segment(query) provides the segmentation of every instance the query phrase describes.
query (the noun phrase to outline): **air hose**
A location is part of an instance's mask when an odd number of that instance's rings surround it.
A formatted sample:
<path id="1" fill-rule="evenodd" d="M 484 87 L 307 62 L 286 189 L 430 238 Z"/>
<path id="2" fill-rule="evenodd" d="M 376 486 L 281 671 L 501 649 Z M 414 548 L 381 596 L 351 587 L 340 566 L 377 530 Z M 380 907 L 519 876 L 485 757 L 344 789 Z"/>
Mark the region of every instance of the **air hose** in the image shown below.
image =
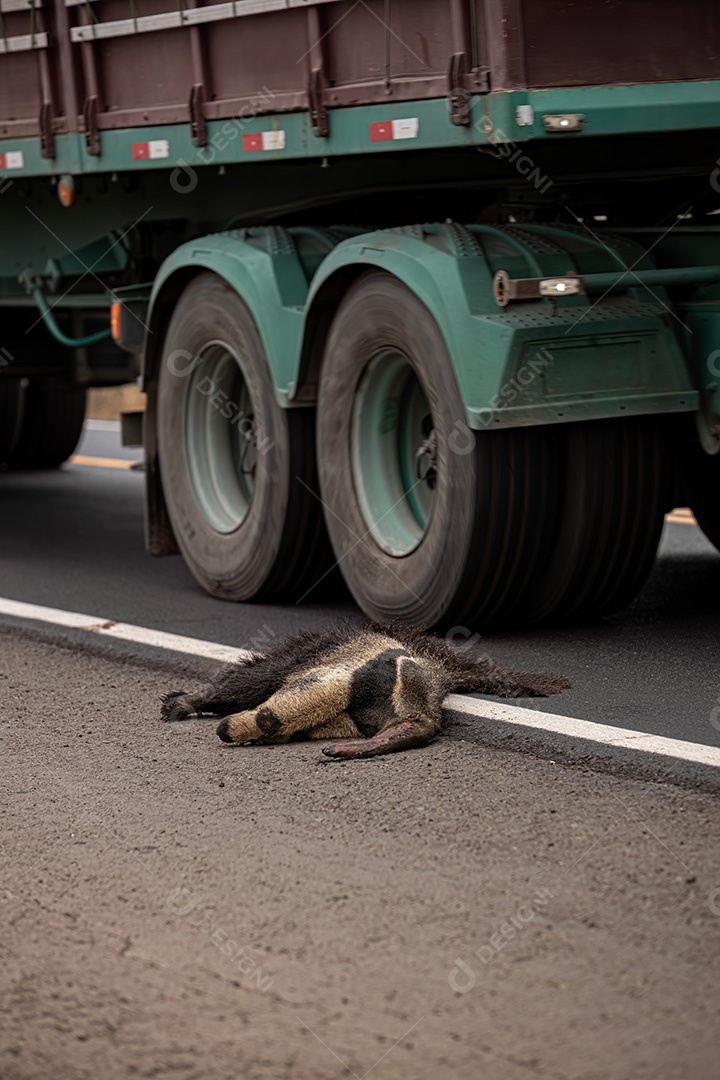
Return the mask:
<path id="1" fill-rule="evenodd" d="M 111 334 L 110 328 L 103 330 L 78 338 L 70 338 L 60 329 L 50 308 L 40 288 L 32 288 L 32 294 L 33 298 L 49 331 L 60 344 L 73 348 L 81 348 L 109 338 Z"/>

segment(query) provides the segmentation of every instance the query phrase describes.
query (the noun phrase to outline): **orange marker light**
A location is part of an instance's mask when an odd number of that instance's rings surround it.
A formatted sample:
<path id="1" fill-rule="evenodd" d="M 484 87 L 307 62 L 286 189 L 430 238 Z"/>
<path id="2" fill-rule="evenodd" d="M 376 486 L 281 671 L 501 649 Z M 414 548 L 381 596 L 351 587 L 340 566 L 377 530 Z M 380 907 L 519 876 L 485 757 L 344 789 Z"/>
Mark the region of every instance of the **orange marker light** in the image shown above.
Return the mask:
<path id="1" fill-rule="evenodd" d="M 121 337 L 121 302 L 113 302 L 111 306 L 110 322 L 111 326 L 111 335 L 114 341 L 119 341 Z"/>
<path id="2" fill-rule="evenodd" d="M 69 176 L 63 176 L 59 181 L 57 187 L 57 192 L 59 200 L 62 206 L 67 208 L 73 205 L 74 199 L 75 187 L 73 178 Z"/>

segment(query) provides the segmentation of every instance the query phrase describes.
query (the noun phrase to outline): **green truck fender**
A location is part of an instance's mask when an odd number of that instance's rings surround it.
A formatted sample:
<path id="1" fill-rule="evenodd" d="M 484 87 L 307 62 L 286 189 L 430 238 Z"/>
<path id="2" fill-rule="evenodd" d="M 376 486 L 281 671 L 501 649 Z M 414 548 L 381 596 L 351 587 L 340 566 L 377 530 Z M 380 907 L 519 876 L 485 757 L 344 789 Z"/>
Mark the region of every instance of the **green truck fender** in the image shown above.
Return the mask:
<path id="1" fill-rule="evenodd" d="M 579 254 L 573 230 L 551 229 L 552 243 L 541 238 L 542 226 L 465 226 L 450 223 L 362 233 L 334 244 L 311 274 L 291 231 L 278 227 L 239 230 L 207 236 L 179 247 L 161 266 L 151 295 L 143 387 L 156 380 L 164 325 L 187 282 L 201 270 L 211 270 L 229 283 L 247 304 L 257 324 L 280 403 L 286 406 L 314 403 L 322 351 L 334 310 L 355 278 L 374 268 L 394 275 L 419 297 L 434 317 L 445 339 L 471 428 L 506 427 L 647 413 L 690 411 L 698 408 L 698 396 L 673 326 L 672 313 L 662 297 L 637 288 L 591 306 L 588 297 L 569 297 L 554 305 L 542 300 L 499 308 L 493 298 L 492 277 L 501 268 L 518 277 L 552 276 L 570 271 L 606 270 L 613 265 L 609 247 Z"/>
<path id="2" fill-rule="evenodd" d="M 492 292 L 492 275 L 484 258 L 462 262 L 439 247 L 426 242 L 422 225 L 368 233 L 343 241 L 324 259 L 312 281 L 308 297 L 299 374 L 297 381 L 298 395 L 311 398 L 316 387 L 322 351 L 323 330 L 328 331 L 331 315 L 354 279 L 369 271 L 378 270 L 391 274 L 403 282 L 427 307 L 437 322 L 454 363 L 472 349 L 472 343 L 467 336 L 469 332 L 470 297 Z M 456 373 L 463 392 L 461 372 L 456 363 Z M 498 337 L 506 336 L 501 328 Z"/>
<path id="3" fill-rule="evenodd" d="M 592 301 L 582 296 L 564 299 L 554 305 L 545 301 L 523 302 L 501 309 L 494 300 L 492 284 L 495 271 L 502 268 L 519 277 L 546 276 L 613 267 L 612 254 L 604 246 L 578 255 L 572 247 L 582 247 L 573 231 L 554 227 L 552 242 L 541 240 L 541 227 L 462 226 L 450 223 L 376 231 L 341 242 L 323 261 L 313 279 L 308 297 L 297 393 L 304 401 L 311 400 L 317 382 L 322 332 L 349 282 L 364 271 L 381 270 L 398 278 L 422 300 L 435 319 L 446 342 L 471 428 L 507 427 L 648 413 L 691 411 L 698 407 L 698 395 L 673 327 L 673 315 L 663 298 L 636 287 L 624 295 L 607 297 L 587 311 Z M 628 243 L 617 237 L 618 247 Z"/>
<path id="4" fill-rule="evenodd" d="M 285 403 L 294 390 L 308 288 L 307 278 L 296 249 L 285 229 L 272 227 L 225 232 L 202 237 L 178 247 L 162 264 L 155 280 L 149 304 L 147 341 L 141 383 L 143 389 L 156 380 L 162 351 L 163 333 L 174 307 L 188 282 L 201 271 L 212 271 L 233 287 L 250 309 L 261 337 L 279 399 Z"/>

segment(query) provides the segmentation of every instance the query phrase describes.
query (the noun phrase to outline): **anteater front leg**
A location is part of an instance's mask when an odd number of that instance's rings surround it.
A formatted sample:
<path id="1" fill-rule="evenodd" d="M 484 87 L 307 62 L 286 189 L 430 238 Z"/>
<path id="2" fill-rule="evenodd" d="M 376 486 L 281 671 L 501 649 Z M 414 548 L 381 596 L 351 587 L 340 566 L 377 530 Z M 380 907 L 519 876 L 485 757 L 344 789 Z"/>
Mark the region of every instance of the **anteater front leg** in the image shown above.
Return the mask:
<path id="1" fill-rule="evenodd" d="M 259 708 L 230 715 L 218 726 L 217 734 L 223 741 L 237 743 L 260 739 L 272 742 L 286 741 L 295 734 L 304 733 L 311 737 L 314 730 L 335 721 L 344 713 L 349 700 L 352 672 L 346 666 L 313 669 L 287 681 L 283 687 L 267 699 Z M 359 734 L 356 729 L 351 734 Z"/>
<path id="2" fill-rule="evenodd" d="M 169 693 L 163 699 L 161 718 L 166 721 L 182 720 L 193 715 L 229 716 L 242 710 L 256 709 L 269 697 L 280 688 L 291 669 L 289 659 L 272 660 L 258 654 L 246 660 L 222 666 L 205 687 L 192 693 L 178 692 Z"/>
<path id="3" fill-rule="evenodd" d="M 222 715 L 237 707 L 237 702 L 233 703 L 227 696 L 219 696 L 211 688 L 197 693 L 173 692 L 166 695 L 162 698 L 161 720 L 169 722 L 184 720 L 192 716 L 213 715 Z"/>

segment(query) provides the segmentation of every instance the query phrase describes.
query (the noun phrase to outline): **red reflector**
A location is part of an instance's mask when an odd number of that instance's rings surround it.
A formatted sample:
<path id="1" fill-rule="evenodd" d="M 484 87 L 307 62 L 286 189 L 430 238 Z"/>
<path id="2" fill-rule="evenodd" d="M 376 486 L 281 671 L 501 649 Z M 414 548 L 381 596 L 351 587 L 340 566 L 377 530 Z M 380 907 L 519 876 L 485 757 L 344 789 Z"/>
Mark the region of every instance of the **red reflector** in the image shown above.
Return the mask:
<path id="1" fill-rule="evenodd" d="M 386 122 L 376 122 L 370 123 L 370 135 L 371 141 L 384 141 L 393 139 L 393 133 L 392 122 L 388 121 Z"/>
<path id="2" fill-rule="evenodd" d="M 263 150 L 263 140 L 262 133 L 256 134 L 243 134 L 242 138 L 243 150 L 246 152 L 259 151 Z"/>

